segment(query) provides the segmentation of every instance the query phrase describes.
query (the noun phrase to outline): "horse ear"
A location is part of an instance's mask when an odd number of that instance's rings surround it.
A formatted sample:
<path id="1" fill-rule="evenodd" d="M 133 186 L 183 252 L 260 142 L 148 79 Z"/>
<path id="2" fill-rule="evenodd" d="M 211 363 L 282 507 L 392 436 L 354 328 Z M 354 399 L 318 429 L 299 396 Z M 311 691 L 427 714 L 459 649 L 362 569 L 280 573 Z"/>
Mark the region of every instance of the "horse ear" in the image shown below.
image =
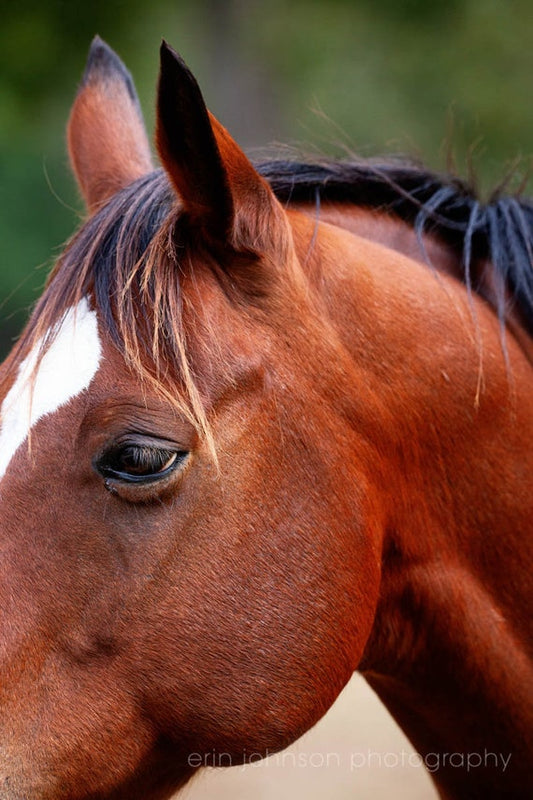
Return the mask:
<path id="1" fill-rule="evenodd" d="M 189 217 L 213 243 L 228 244 L 237 250 L 260 250 L 267 239 L 272 237 L 272 212 L 278 205 L 268 184 L 256 171 L 246 156 L 222 125 L 208 112 L 196 80 L 182 59 L 163 41 L 161 48 L 161 69 L 159 81 L 156 140 L 161 161 L 181 199 Z"/>
<path id="2" fill-rule="evenodd" d="M 90 211 L 94 211 L 119 190 L 153 169 L 149 145 L 136 92 L 131 76 L 117 55 L 99 37 L 95 37 L 90 48 L 86 69 L 70 117 L 67 130 L 67 139 L 71 164 L 81 192 Z"/>

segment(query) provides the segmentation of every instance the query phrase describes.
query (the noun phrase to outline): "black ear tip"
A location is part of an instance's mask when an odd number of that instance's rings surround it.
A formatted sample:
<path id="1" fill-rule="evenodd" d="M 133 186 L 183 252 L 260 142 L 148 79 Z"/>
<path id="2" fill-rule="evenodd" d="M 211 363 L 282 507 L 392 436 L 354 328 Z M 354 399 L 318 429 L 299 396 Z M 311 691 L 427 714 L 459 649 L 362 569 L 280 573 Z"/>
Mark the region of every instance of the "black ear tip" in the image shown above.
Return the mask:
<path id="1" fill-rule="evenodd" d="M 173 48 L 165 41 L 167 40 L 162 39 L 160 50 L 160 56 L 162 64 L 168 61 L 176 59 L 177 55 Z"/>
<path id="2" fill-rule="evenodd" d="M 102 47 L 108 47 L 108 46 L 102 38 L 97 34 L 96 34 L 93 39 L 91 43 L 90 50 L 94 48 Z"/>
<path id="3" fill-rule="evenodd" d="M 132 100 L 138 105 L 138 100 L 130 73 L 116 53 L 100 36 L 96 35 L 93 39 L 90 47 L 86 66 L 81 85 L 83 87 L 94 81 L 112 81 L 118 78 L 124 83 Z"/>
<path id="4" fill-rule="evenodd" d="M 172 69 L 176 70 L 177 66 L 181 71 L 185 71 L 189 75 L 190 71 L 182 57 L 163 39 L 161 43 L 160 54 L 161 66 L 162 70 L 168 69 Z"/>
<path id="5" fill-rule="evenodd" d="M 163 39 L 161 43 L 160 50 L 160 65 L 162 71 L 171 59 L 171 49 L 165 40 Z"/>
<path id="6" fill-rule="evenodd" d="M 88 55 L 87 66 L 86 73 L 90 70 L 103 70 L 107 71 L 111 69 L 115 68 L 119 65 L 123 67 L 122 63 L 117 55 L 101 37 L 96 34 L 91 43 Z"/>

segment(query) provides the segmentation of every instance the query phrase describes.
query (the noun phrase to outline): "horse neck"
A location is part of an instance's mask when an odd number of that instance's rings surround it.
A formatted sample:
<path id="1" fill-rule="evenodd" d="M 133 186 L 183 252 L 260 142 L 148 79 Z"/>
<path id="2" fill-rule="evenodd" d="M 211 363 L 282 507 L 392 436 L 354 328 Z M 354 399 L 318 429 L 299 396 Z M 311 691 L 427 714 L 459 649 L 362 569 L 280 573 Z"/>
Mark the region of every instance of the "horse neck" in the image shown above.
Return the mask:
<path id="1" fill-rule="evenodd" d="M 378 495 L 387 506 L 383 536 L 382 585 L 374 627 L 360 668 L 421 753 L 440 756 L 441 764 L 434 777 L 445 797 L 456 798 L 522 796 L 530 763 L 533 721 L 530 627 L 532 546 L 526 535 L 533 517 L 529 477 L 533 469 L 529 445 L 533 431 L 533 372 L 512 334 L 507 337 L 507 361 L 503 354 L 498 320 L 484 302 L 469 299 L 460 283 L 374 244 L 324 226 L 318 237 L 321 299 L 354 363 L 356 420 L 366 419 L 365 434 L 374 440 L 375 460 L 369 465 Z M 461 769 L 458 754 L 471 754 L 471 770 Z"/>
<path id="2" fill-rule="evenodd" d="M 391 215 L 377 210 L 359 207 L 344 203 L 326 202 L 321 205 L 318 218 L 322 222 L 328 223 L 368 240 L 385 246 L 441 273 L 452 276 L 462 282 L 464 273 L 461 257 L 454 248 L 436 235 L 424 234 L 421 241 L 411 224 Z M 509 295 L 506 299 L 506 325 L 521 347 L 531 364 L 533 364 L 533 341 L 525 329 L 523 320 L 518 309 Z M 498 306 L 496 282 L 491 263 L 484 260 L 475 266 L 473 280 L 476 284 L 476 292 L 494 307 Z M 317 220 L 317 208 L 308 204 L 294 206 L 311 218 Z"/>

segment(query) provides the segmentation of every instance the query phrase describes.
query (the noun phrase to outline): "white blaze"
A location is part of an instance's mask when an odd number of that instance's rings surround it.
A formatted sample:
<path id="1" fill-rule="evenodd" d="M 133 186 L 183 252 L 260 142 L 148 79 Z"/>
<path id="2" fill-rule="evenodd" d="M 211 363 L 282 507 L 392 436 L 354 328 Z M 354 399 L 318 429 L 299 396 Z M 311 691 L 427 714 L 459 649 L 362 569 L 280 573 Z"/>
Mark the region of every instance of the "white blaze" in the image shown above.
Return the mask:
<path id="1" fill-rule="evenodd" d="M 32 427 L 42 417 L 55 411 L 88 387 L 98 368 L 101 356 L 101 347 L 98 330 L 96 313 L 90 309 L 87 299 L 83 298 L 76 307 L 70 308 L 61 324 L 51 345 L 43 357 L 35 375 L 34 373 L 39 351 L 40 341 L 20 365 L 16 380 L 5 398 L 0 411 L 0 480 L 5 473 L 12 458 L 19 447 L 27 438 Z"/>

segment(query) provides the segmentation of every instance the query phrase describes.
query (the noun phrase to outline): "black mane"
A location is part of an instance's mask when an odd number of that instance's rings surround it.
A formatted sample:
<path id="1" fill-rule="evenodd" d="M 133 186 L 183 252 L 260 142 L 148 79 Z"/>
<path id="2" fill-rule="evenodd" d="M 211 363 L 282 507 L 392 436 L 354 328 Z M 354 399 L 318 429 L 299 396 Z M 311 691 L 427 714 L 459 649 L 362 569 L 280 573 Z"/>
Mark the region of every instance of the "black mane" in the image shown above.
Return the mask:
<path id="1" fill-rule="evenodd" d="M 438 175 L 418 166 L 398 162 L 346 161 L 314 163 L 286 161 L 267 161 L 254 165 L 269 182 L 278 198 L 284 202 L 318 204 L 325 201 L 347 203 L 388 212 L 411 224 L 421 241 L 423 232 L 431 232 L 456 250 L 462 263 L 463 277 L 469 291 L 478 290 L 478 266 L 487 260 L 492 262 L 496 278 L 497 315 L 503 320 L 506 314 L 505 301 L 506 289 L 510 292 L 529 331 L 533 336 L 533 203 L 522 198 L 496 195 L 487 203 L 481 203 L 473 190 L 458 178 Z"/>
<path id="2" fill-rule="evenodd" d="M 479 291 L 486 260 L 493 264 L 493 298 L 489 297 L 503 325 L 508 311 L 506 304 L 512 297 L 529 332 L 533 336 L 533 203 L 516 197 L 495 196 L 490 202 L 482 205 L 471 188 L 455 177 L 441 177 L 418 166 L 393 161 L 377 163 L 371 161 L 310 163 L 287 161 L 265 161 L 254 165 L 270 184 L 282 203 L 308 203 L 319 209 L 321 203 L 334 202 L 345 203 L 389 213 L 410 224 L 417 235 L 424 255 L 423 233 L 434 234 L 455 250 L 461 276 L 469 292 Z M 79 230 L 58 263 L 59 273 L 37 306 L 36 320 L 44 314 L 42 323 L 48 327 L 91 288 L 111 335 L 119 344 L 123 338 L 117 328 L 117 318 L 125 313 L 118 300 L 130 284 L 131 272 L 145 262 L 148 254 L 168 232 L 165 226 L 174 205 L 174 193 L 163 170 L 157 170 L 134 182 L 116 195 Z M 137 277 L 140 282 L 134 292 L 141 293 L 143 266 Z M 149 332 L 143 331 L 142 336 L 150 338 Z"/>

